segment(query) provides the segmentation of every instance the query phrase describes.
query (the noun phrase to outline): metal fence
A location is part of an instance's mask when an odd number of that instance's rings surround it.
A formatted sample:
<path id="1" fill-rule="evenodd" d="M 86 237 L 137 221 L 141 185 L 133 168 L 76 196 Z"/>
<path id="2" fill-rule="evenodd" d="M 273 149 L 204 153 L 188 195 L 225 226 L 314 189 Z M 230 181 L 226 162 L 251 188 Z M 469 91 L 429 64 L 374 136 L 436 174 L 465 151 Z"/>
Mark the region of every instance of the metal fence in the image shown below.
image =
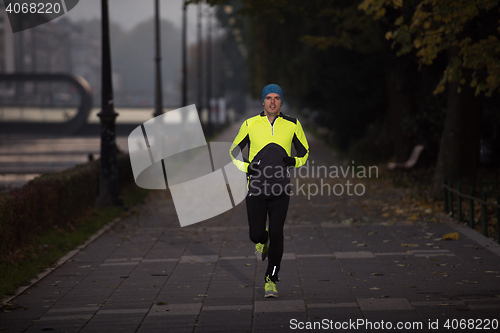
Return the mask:
<path id="1" fill-rule="evenodd" d="M 469 227 L 473 229 L 475 228 L 474 210 L 474 201 L 481 205 L 481 231 L 484 236 L 488 237 L 488 221 L 487 206 L 491 206 L 496 208 L 497 226 L 497 233 L 496 237 L 498 242 L 500 243 L 500 228 L 499 224 L 500 210 L 500 196 L 497 191 L 491 191 L 493 194 L 483 190 L 479 191 L 475 191 L 477 186 L 496 185 L 495 183 L 476 183 L 472 184 L 468 183 L 454 182 L 445 179 L 443 184 L 444 202 L 444 209 L 446 213 L 451 214 L 451 216 L 455 215 L 454 206 L 454 197 L 456 197 L 456 217 L 458 222 L 463 222 L 462 209 L 463 201 L 468 201 L 469 211 Z M 492 197 L 496 199 L 496 203 L 488 202 L 488 198 Z M 476 193 L 480 193 L 481 198 L 474 196 Z"/>

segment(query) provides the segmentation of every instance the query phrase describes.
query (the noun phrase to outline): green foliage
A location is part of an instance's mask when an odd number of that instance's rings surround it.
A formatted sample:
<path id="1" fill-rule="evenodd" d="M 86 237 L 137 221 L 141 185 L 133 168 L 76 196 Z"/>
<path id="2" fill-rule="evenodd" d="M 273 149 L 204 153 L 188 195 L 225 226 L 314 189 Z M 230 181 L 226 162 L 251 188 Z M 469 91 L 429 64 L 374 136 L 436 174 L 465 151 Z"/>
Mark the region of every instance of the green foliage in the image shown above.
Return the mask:
<path id="1" fill-rule="evenodd" d="M 9 260 L 0 260 L 0 299 L 4 296 L 13 294 L 18 287 L 29 284 L 30 280 L 46 268 L 51 265 L 67 253 L 86 241 L 92 235 L 123 212 L 123 208 L 114 206 L 99 209 L 95 209 L 89 214 L 80 217 L 78 222 L 72 229 L 54 228 L 50 228 L 33 237 L 27 246 L 15 249 L 15 256 Z M 125 206 L 130 207 L 144 201 L 150 190 L 139 189 L 135 184 L 131 184 L 123 190 Z"/>
<path id="2" fill-rule="evenodd" d="M 389 0 L 364 0 L 358 7 L 376 19 L 385 19 L 390 26 L 390 30 L 386 34 L 386 38 L 394 41 L 393 47 L 399 46 L 398 55 L 415 52 L 421 65 L 431 65 L 442 51 L 453 49 L 458 49 L 457 55 L 450 60 L 434 93 L 439 93 L 444 91 L 447 82 L 458 81 L 462 84 L 469 83 L 475 89 L 476 95 L 483 93 L 489 97 L 500 88 L 500 68 L 498 61 L 500 54 L 500 44 L 498 39 L 500 18 L 499 13 L 499 0 L 422 0 L 413 9 L 411 17 L 407 18 L 400 16 L 394 20 L 386 15 L 385 9 L 391 7 L 404 11 L 403 1 Z M 464 79 L 463 69 L 472 69 L 472 79 L 467 83 Z"/>
<path id="3" fill-rule="evenodd" d="M 235 25 L 242 29 L 243 40 L 248 52 L 247 58 L 250 91 L 255 98 L 259 98 L 263 86 L 270 83 L 277 83 L 283 87 L 287 106 L 298 109 L 307 108 L 314 111 L 316 121 L 333 132 L 336 145 L 345 150 L 351 143 L 362 135 L 366 126 L 385 112 L 386 99 L 384 67 L 382 51 L 383 47 L 383 36 L 377 23 L 357 9 L 357 3 L 348 0 L 335 2 L 322 0 L 300 1 L 278 1 L 243 0 L 239 2 Z"/>
<path id="4" fill-rule="evenodd" d="M 412 3 L 399 0 L 390 1 L 314 0 L 305 1 L 255 0 L 227 1 L 212 0 L 208 3 L 219 5 L 220 10 L 229 3 L 233 6 L 232 20 L 236 19 L 236 25 L 225 24 L 230 30 L 236 27 L 242 31 L 243 42 L 248 51 L 247 62 L 249 69 L 249 86 L 253 96 L 259 99 L 262 86 L 271 82 L 280 84 L 284 90 L 287 106 L 304 110 L 320 128 L 317 133 L 322 133 L 336 148 L 360 156 L 372 154 L 373 160 L 388 159 L 394 152 L 394 143 L 401 139 L 394 136 L 394 126 L 398 126 L 410 138 L 403 144 L 425 143 L 431 156 L 437 156 L 443 122 L 446 100 L 443 95 L 433 96 L 429 88 L 437 85 L 447 63 L 446 58 L 441 54 L 429 65 L 418 71 L 410 33 L 404 33 L 415 11 Z M 398 50 L 405 56 L 404 66 L 394 71 L 395 58 L 390 48 L 396 29 L 401 40 L 408 42 Z M 391 119 L 398 110 L 398 102 L 404 108 L 408 105 L 415 105 L 402 118 L 401 124 L 395 125 Z M 387 113 L 390 100 L 392 114 Z"/>
<path id="5" fill-rule="evenodd" d="M 377 52 L 381 50 L 383 46 L 380 36 L 381 32 L 379 25 L 370 17 L 366 15 L 357 8 L 356 2 L 348 1 L 339 1 L 333 5 L 309 9 L 310 12 L 316 12 L 316 21 L 324 25 L 328 25 L 330 29 L 322 29 L 326 31 L 320 33 L 325 35 L 312 34 L 308 34 L 302 37 L 301 41 L 309 45 L 317 48 L 321 50 L 333 47 L 340 47 L 366 54 Z"/>
<path id="6" fill-rule="evenodd" d="M 51 228 L 59 228 L 72 227 L 74 223 L 87 213 L 94 204 L 98 196 L 99 180 L 99 160 L 80 165 L 60 173 L 47 174 L 37 178 L 20 188 L 14 189 L 0 195 L 0 230 L 3 240 L 0 244 L 0 259 L 4 259 L 12 255 L 12 251 L 29 243 L 33 236 Z M 119 155 L 118 160 L 120 183 L 122 187 L 133 181 L 131 167 L 128 155 Z"/>

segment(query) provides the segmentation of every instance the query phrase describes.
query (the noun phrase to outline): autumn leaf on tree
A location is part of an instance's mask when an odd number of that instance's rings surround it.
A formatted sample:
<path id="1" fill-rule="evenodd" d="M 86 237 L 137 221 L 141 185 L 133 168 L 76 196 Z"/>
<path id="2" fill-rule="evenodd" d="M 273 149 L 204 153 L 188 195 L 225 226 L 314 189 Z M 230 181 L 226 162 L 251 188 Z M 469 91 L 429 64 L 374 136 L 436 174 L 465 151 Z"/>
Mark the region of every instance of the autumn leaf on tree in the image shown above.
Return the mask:
<path id="1" fill-rule="evenodd" d="M 456 81 L 462 84 L 468 84 L 475 89 L 476 96 L 482 93 L 489 96 L 500 87 L 500 65 L 498 61 L 500 54 L 500 44 L 498 38 L 500 17 L 498 8 L 499 0 L 422 0 L 414 7 L 400 1 L 390 0 L 365 0 L 357 7 L 375 19 L 388 19 L 385 9 L 392 8 L 400 10 L 402 13 L 414 10 L 407 21 L 403 15 L 388 23 L 389 29 L 385 35 L 386 39 L 393 40 L 393 47 L 399 46 L 398 55 L 415 52 L 421 65 L 429 65 L 433 63 L 441 52 L 453 48 L 458 48 L 458 54 L 448 64 L 439 83 L 433 93 L 439 93 L 443 91 L 446 83 Z M 472 69 L 472 79 L 467 82 L 463 78 L 462 69 Z"/>

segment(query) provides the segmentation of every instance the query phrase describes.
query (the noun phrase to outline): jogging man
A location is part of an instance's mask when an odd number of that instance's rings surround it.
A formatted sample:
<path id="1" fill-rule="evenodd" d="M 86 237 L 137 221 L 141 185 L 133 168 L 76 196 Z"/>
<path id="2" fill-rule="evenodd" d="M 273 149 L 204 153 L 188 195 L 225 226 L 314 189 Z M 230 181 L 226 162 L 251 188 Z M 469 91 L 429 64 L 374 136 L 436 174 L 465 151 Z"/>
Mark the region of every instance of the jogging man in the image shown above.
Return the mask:
<path id="1" fill-rule="evenodd" d="M 281 114 L 280 109 L 283 104 L 283 97 L 282 90 L 277 84 L 270 84 L 263 88 L 261 101 L 264 107 L 263 112 L 246 120 L 242 125 L 231 147 L 231 154 L 234 162 L 239 169 L 247 173 L 247 182 L 248 194 L 246 198 L 247 214 L 249 226 L 249 234 L 251 241 L 255 243 L 256 252 L 261 253 L 263 262 L 268 256 L 268 266 L 265 275 L 265 297 L 279 297 L 275 284 L 278 280 L 278 274 L 283 254 L 283 246 L 284 242 L 283 229 L 288 208 L 291 190 L 289 167 L 300 167 L 306 163 L 309 153 L 309 146 L 300 122 L 295 118 Z M 248 160 L 241 161 L 235 160 L 236 155 L 248 144 L 249 148 Z M 291 148 L 292 142 L 297 153 L 296 157 L 291 157 Z M 269 215 L 269 226 L 266 230 L 266 220 Z"/>

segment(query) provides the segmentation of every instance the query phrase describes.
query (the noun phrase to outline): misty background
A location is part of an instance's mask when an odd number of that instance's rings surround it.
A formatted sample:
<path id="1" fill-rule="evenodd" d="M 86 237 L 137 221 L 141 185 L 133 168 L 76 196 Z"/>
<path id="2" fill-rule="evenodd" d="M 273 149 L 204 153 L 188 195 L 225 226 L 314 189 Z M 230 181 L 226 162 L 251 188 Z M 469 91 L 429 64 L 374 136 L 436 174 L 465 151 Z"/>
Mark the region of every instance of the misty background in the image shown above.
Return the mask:
<path id="1" fill-rule="evenodd" d="M 79 75 L 89 82 L 93 92 L 93 105 L 100 106 L 101 75 L 101 0 L 86 0 L 79 2 L 74 9 L 57 19 L 37 27 L 14 34 L 8 25 L 8 20 L 5 10 L 1 10 L 0 44 L 4 44 L 4 52 L 0 52 L 0 73 L 15 73 L 63 72 Z M 129 0 L 109 0 L 111 50 L 115 103 L 116 107 L 152 107 L 154 103 L 155 38 L 154 29 L 154 0 L 133 1 Z M 183 0 L 160 1 L 162 75 L 164 108 L 174 108 L 181 106 L 182 9 Z M 230 68 L 231 61 L 223 61 L 223 44 L 228 45 L 227 34 L 215 17 L 217 9 L 203 4 L 202 8 L 202 76 L 203 104 L 208 105 L 206 94 L 208 82 L 206 78 L 207 66 L 206 59 L 207 21 L 212 20 L 212 78 L 210 82 L 215 99 L 223 96 L 221 81 L 236 70 Z M 198 102 L 198 59 L 199 52 L 197 35 L 198 5 L 187 5 L 187 53 L 188 75 L 188 105 Z"/>
<path id="2" fill-rule="evenodd" d="M 110 0 L 109 5 L 111 44 L 114 88 L 117 105 L 136 106 L 152 106 L 154 102 L 154 55 L 155 51 L 154 18 L 154 1 Z M 184 1 L 160 1 L 162 72 L 164 99 L 165 107 L 175 107 L 179 103 L 180 97 L 181 63 L 181 44 L 182 6 Z M 97 0 L 80 1 L 78 5 L 61 19 L 67 19 L 86 36 L 93 40 L 100 42 L 101 34 L 101 1 Z M 188 6 L 188 22 L 187 27 L 188 45 L 196 43 L 196 28 L 197 10 L 196 6 Z M 207 14 L 208 7 L 203 5 L 203 12 Z M 85 78 L 86 73 L 76 73 Z M 95 81 L 93 87 L 99 84 Z"/>

